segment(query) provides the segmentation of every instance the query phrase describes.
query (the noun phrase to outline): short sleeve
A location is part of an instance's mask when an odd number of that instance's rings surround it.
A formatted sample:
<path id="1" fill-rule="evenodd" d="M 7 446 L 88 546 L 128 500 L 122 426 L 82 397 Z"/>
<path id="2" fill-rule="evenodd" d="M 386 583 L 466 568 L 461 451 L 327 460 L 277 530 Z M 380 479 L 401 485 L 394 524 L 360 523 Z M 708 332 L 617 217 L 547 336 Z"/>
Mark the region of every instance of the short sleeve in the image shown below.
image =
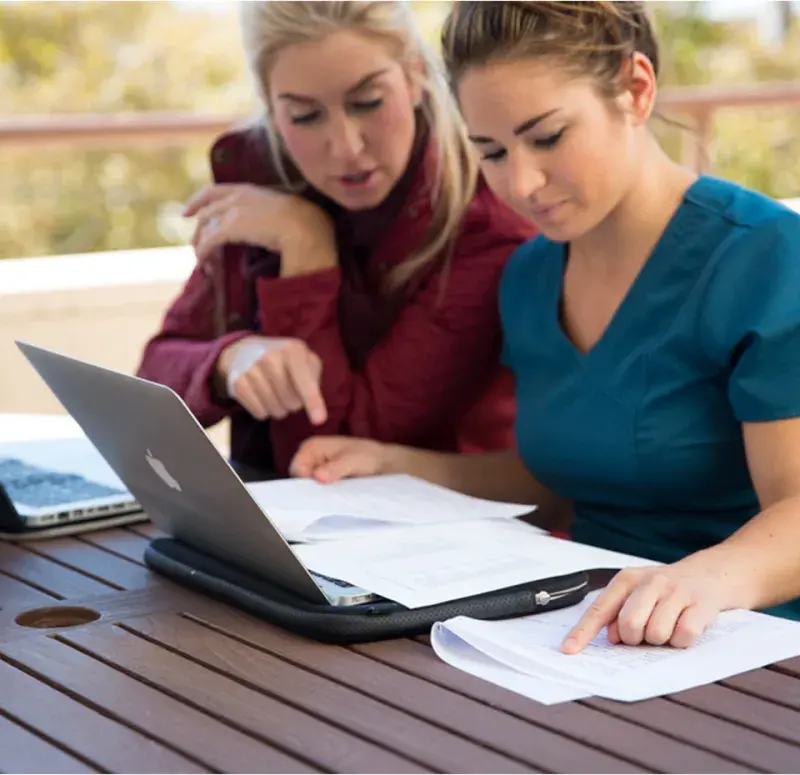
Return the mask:
<path id="1" fill-rule="evenodd" d="M 763 422 L 800 416 L 800 216 L 787 211 L 748 228 L 723 251 L 710 279 L 701 315 L 700 336 L 706 350 L 713 360 L 727 367 L 729 400 L 739 422 Z"/>

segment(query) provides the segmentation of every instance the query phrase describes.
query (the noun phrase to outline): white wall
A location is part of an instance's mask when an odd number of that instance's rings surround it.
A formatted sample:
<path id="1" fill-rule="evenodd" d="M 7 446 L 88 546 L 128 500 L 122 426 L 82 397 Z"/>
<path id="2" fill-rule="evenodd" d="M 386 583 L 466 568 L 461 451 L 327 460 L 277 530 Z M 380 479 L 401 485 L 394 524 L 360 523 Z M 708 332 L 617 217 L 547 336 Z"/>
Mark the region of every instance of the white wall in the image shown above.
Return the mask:
<path id="1" fill-rule="evenodd" d="M 112 368 L 127 372 L 135 371 L 145 341 L 156 331 L 167 304 L 179 291 L 194 262 L 191 249 L 177 248 L 0 261 L 0 412 L 60 412 L 60 405 L 14 345 L 14 339 L 21 339 Z"/>
<path id="2" fill-rule="evenodd" d="M 0 261 L 0 413 L 63 413 L 63 408 L 15 346 L 14 339 L 24 340 L 126 373 L 132 373 L 137 368 L 144 344 L 157 331 L 166 307 L 180 291 L 194 264 L 192 248 L 181 247 Z M 210 434 L 217 445 L 226 446 L 228 429 L 225 421 L 215 427 Z"/>

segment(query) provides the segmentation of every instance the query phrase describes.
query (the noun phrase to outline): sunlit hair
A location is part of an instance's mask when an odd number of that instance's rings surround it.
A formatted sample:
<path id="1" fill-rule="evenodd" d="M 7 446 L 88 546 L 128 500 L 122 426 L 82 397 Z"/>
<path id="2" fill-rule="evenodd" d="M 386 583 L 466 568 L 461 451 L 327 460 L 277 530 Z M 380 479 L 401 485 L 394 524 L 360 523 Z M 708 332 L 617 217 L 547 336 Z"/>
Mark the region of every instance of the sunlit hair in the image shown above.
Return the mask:
<path id="1" fill-rule="evenodd" d="M 427 264 L 444 254 L 457 234 L 466 208 L 474 193 L 477 175 L 477 167 L 462 120 L 439 62 L 420 34 L 410 4 L 405 2 L 364 2 L 360 0 L 337 2 L 302 2 L 268 0 L 264 2 L 243 2 L 241 9 L 242 34 L 246 57 L 259 88 L 266 109 L 265 118 L 274 164 L 285 186 L 291 185 L 280 143 L 270 116 L 269 91 L 269 75 L 276 59 L 285 48 L 294 44 L 316 40 L 337 31 L 348 30 L 384 41 L 408 75 L 420 85 L 424 94 L 421 108 L 430 127 L 436 153 L 435 178 L 430 181 L 433 215 L 427 234 L 413 253 L 393 270 L 387 280 L 389 290 L 402 286 Z"/>
<path id="2" fill-rule="evenodd" d="M 455 2 L 442 30 L 443 56 L 452 83 L 455 87 L 467 70 L 494 62 L 528 59 L 545 59 L 563 67 L 576 77 L 591 77 L 603 94 L 614 97 L 624 88 L 627 66 L 634 52 L 641 52 L 649 58 L 657 75 L 659 67 L 659 51 L 654 31 L 643 2 L 465 2 Z"/>

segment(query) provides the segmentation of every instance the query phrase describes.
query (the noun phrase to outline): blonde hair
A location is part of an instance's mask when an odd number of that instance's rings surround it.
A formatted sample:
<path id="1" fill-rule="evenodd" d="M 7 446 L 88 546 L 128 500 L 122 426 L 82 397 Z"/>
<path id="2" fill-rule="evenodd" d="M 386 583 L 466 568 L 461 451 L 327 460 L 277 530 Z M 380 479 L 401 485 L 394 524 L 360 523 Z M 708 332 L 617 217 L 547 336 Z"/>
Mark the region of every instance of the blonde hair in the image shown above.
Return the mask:
<path id="1" fill-rule="evenodd" d="M 424 94 L 421 108 L 430 127 L 436 153 L 435 175 L 430 190 L 433 213 L 429 228 L 421 243 L 411 255 L 391 271 L 386 280 L 387 290 L 395 290 L 407 284 L 418 272 L 451 248 L 466 209 L 475 192 L 477 176 L 477 166 L 461 116 L 439 62 L 418 31 L 413 13 L 407 2 L 367 2 L 362 0 L 328 1 L 303 1 L 268 0 L 242 3 L 241 17 L 243 44 L 249 66 L 257 82 L 266 111 L 265 118 L 273 162 L 283 183 L 291 190 L 291 184 L 275 129 L 270 118 L 269 93 L 269 74 L 275 60 L 282 50 L 291 45 L 321 38 L 335 31 L 350 30 L 388 42 L 410 77 L 416 79 Z M 421 74 L 411 64 L 422 63 Z"/>
<path id="2" fill-rule="evenodd" d="M 635 51 L 639 51 L 649 58 L 657 76 L 659 68 L 659 51 L 652 25 L 643 2 L 572 2 L 565 0 L 546 2 L 474 2 L 465 0 L 455 3 L 442 31 L 442 42 L 445 64 L 454 86 L 469 68 L 483 66 L 495 61 L 510 61 L 528 58 L 548 58 L 579 76 L 591 76 L 603 94 L 613 96 L 620 92 L 626 64 Z"/>

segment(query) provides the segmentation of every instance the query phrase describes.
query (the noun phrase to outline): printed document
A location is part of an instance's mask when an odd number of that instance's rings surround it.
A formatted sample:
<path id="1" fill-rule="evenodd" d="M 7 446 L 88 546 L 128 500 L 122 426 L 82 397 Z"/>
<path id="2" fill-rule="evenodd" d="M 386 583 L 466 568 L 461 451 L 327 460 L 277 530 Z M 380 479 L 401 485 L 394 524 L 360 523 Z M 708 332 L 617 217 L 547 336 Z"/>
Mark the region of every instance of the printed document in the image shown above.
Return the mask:
<path id="1" fill-rule="evenodd" d="M 540 530 L 518 520 L 478 520 L 472 522 L 452 523 L 410 527 L 388 534 L 378 534 L 341 541 L 296 546 L 295 551 L 308 568 L 324 575 L 345 580 L 411 608 L 421 607 L 550 577 L 595 568 L 614 568 L 653 564 L 649 561 L 552 537 Z"/>
<path id="2" fill-rule="evenodd" d="M 559 650 L 562 642 L 598 591 L 579 605 L 551 612 L 508 620 L 492 622 L 459 617 L 434 625 L 431 635 L 432 646 L 440 658 L 458 668 L 546 704 L 593 695 L 624 701 L 636 701 L 678 692 L 800 655 L 800 623 L 753 612 L 737 610 L 723 613 L 715 624 L 688 650 L 669 647 L 611 645 L 604 631 L 583 651 L 575 655 L 565 655 Z"/>
<path id="3" fill-rule="evenodd" d="M 311 479 L 293 479 L 248 483 L 248 489 L 276 527 L 287 540 L 299 542 L 324 541 L 371 533 L 377 530 L 437 523 L 450 523 L 483 519 L 512 519 L 534 511 L 536 506 L 497 502 L 471 497 L 408 475 L 386 475 L 343 480 L 332 484 L 321 484 Z"/>

